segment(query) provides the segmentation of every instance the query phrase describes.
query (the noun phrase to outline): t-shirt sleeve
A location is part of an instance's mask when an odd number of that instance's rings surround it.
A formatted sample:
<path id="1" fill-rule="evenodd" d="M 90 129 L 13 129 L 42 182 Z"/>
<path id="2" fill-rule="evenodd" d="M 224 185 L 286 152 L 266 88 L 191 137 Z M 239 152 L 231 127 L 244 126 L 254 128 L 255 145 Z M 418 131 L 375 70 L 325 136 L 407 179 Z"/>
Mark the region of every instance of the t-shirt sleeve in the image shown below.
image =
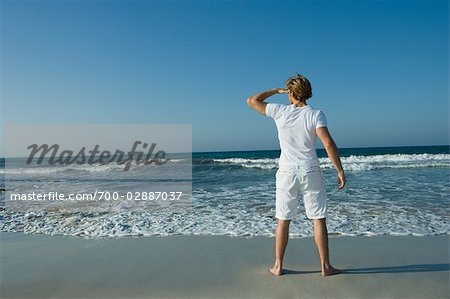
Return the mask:
<path id="1" fill-rule="evenodd" d="M 273 103 L 267 103 L 265 112 L 266 116 L 276 119 L 280 116 L 282 109 L 282 108 L 284 105 Z"/>
<path id="2" fill-rule="evenodd" d="M 319 111 L 318 115 L 317 113 L 316 125 L 316 129 L 320 127 L 327 127 L 327 119 L 325 115 L 322 111 Z"/>

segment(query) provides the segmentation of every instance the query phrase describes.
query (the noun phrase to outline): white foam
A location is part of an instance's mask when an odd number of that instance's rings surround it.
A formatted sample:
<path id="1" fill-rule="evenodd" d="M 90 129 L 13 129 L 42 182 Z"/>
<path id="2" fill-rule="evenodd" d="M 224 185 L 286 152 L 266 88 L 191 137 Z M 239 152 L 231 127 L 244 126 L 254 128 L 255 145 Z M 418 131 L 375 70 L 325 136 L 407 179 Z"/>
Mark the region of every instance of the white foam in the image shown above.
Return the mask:
<path id="1" fill-rule="evenodd" d="M 220 187 L 210 191 L 200 189 L 194 192 L 195 202 L 193 209 L 182 212 L 162 211 L 117 211 L 109 213 L 58 213 L 43 211 L 37 211 L 26 213 L 11 213 L 0 210 L 0 231 L 16 231 L 30 233 L 59 234 L 87 237 L 164 236 L 173 235 L 216 235 L 239 236 L 273 236 L 276 224 L 274 216 L 274 183 L 266 184 L 268 182 L 241 188 Z M 335 235 L 355 236 L 360 235 L 368 236 L 381 235 L 431 235 L 450 234 L 448 208 L 435 209 L 434 206 L 418 208 L 410 205 L 407 200 L 394 205 L 385 200 L 378 200 L 370 204 L 364 201 L 355 199 L 348 201 L 340 200 L 330 200 L 329 205 L 330 212 L 327 222 L 330 234 Z M 301 206 L 299 216 L 291 223 L 291 237 L 313 236 L 312 222 L 307 219 Z"/>
<path id="2" fill-rule="evenodd" d="M 392 168 L 412 168 L 435 167 L 450 167 L 450 154 L 387 154 L 383 155 L 374 155 L 370 156 L 354 155 L 347 157 L 341 157 L 341 161 L 345 170 L 350 171 L 365 171 L 377 169 Z M 239 165 L 245 168 L 272 169 L 277 169 L 279 158 L 265 159 L 254 159 L 232 158 L 228 158 L 226 159 L 214 159 L 213 162 Z M 334 166 L 329 158 L 319 158 L 322 168 L 333 168 Z"/>
<path id="3" fill-rule="evenodd" d="M 0 169 L 0 173 L 9 174 L 52 174 L 65 172 L 72 171 L 97 172 L 106 172 L 114 170 L 123 170 L 126 164 L 120 164 L 116 162 L 111 163 L 99 164 L 98 163 L 90 164 L 73 164 L 62 166 L 58 165 L 54 166 L 40 166 L 20 167 L 16 167 L 7 165 L 4 169 Z M 143 164 L 137 165 L 135 161 L 132 161 L 131 166 L 134 167 L 138 167 Z"/>

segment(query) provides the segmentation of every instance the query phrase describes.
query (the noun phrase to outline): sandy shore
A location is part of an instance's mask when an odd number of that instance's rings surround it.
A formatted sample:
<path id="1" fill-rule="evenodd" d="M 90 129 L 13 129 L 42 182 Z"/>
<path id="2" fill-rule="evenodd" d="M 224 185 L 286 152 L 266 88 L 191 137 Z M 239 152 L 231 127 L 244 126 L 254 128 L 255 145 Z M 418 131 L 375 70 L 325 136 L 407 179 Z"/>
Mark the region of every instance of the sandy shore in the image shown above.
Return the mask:
<path id="1" fill-rule="evenodd" d="M 388 236 L 366 237 L 336 237 L 329 239 L 334 266 L 344 270 L 345 274 L 324 278 L 320 276 L 318 255 L 312 238 L 291 239 L 287 252 L 286 262 L 287 276 L 273 277 L 266 272 L 273 259 L 273 238 L 246 238 L 187 236 L 89 240 L 63 236 L 29 235 L 18 233 L 1 233 L 1 298 L 223 298 L 449 298 L 449 236 L 419 237 L 396 237 Z"/>

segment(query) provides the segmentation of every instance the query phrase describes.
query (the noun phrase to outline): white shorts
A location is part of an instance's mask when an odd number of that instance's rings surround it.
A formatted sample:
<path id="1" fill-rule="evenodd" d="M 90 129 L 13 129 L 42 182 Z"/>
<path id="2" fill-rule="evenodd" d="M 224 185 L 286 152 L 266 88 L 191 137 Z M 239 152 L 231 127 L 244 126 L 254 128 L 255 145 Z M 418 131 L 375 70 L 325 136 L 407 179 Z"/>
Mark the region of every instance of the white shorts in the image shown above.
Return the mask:
<path id="1" fill-rule="evenodd" d="M 325 182 L 323 172 L 319 166 L 309 167 L 308 168 L 297 166 L 280 166 L 276 174 L 276 218 L 283 220 L 291 220 L 297 215 L 299 206 L 299 198 L 302 196 L 307 217 L 310 219 L 315 219 L 326 218 L 327 214 L 327 198 L 325 188 Z"/>

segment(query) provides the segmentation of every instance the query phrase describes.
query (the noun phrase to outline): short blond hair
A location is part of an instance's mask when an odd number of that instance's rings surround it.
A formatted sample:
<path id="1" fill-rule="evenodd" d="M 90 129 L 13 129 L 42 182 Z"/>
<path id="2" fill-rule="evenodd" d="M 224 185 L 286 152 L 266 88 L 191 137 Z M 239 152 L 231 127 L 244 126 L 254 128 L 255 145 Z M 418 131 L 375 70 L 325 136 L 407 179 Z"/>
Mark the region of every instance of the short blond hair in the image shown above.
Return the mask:
<path id="1" fill-rule="evenodd" d="M 302 75 L 297 73 L 298 74 L 294 77 L 290 77 L 285 83 L 288 89 L 296 100 L 305 101 L 310 98 L 312 97 L 312 88 L 310 83 L 308 79 Z"/>

